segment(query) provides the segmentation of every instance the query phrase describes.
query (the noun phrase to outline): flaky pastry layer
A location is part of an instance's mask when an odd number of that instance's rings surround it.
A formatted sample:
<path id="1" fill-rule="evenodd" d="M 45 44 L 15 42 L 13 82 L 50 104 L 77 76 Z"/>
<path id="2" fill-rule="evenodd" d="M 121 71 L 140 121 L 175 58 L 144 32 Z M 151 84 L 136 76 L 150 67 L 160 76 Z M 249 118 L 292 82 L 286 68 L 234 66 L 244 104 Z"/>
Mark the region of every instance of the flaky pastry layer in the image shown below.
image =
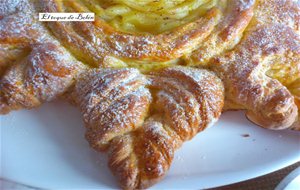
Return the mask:
<path id="1" fill-rule="evenodd" d="M 34 108 L 63 95 L 81 109 L 87 131 L 86 137 L 92 147 L 99 151 L 107 151 L 109 156 L 109 166 L 124 189 L 145 188 L 161 179 L 169 169 L 174 153 L 184 141 L 189 140 L 220 116 L 225 92 L 225 106 L 223 111 L 234 109 L 244 109 L 248 118 L 253 122 L 265 128 L 273 129 L 300 128 L 299 112 L 300 104 L 300 6 L 297 1 L 289 0 L 223 0 L 212 2 L 210 8 L 198 6 L 202 13 L 180 26 L 144 33 L 132 30 L 128 31 L 119 28 L 97 13 L 96 22 L 53 22 L 43 23 L 38 21 L 38 12 L 90 12 L 92 7 L 99 6 L 97 10 L 110 7 L 96 1 L 90 6 L 87 1 L 73 0 L 2 0 L 0 4 L 0 114 L 8 113 L 13 110 Z"/>

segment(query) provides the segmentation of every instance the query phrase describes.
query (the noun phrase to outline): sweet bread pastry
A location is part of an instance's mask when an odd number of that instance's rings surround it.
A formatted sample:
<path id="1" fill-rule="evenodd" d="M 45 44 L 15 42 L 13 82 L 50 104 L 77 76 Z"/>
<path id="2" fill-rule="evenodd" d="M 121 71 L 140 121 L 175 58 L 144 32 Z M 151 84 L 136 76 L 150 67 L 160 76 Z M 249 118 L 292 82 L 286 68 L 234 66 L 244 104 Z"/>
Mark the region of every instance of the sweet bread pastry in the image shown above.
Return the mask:
<path id="1" fill-rule="evenodd" d="M 85 69 L 85 65 L 73 58 L 67 50 L 61 46 L 59 42 L 52 37 L 42 24 L 38 22 L 32 4 L 26 1 L 2 1 L 0 4 L 1 10 L 0 17 L 2 18 L 0 21 L 0 54 L 3 55 L 0 59 L 0 75 L 1 79 L 0 84 L 0 113 L 8 113 L 9 111 L 24 108 L 30 109 L 38 106 L 43 102 L 52 100 L 62 94 L 73 84 L 75 76 Z"/>
<path id="2" fill-rule="evenodd" d="M 300 4 L 292 0 L 182 0 L 175 1 L 91 0 L 2 0 L 0 4 L 0 114 L 19 109 L 31 109 L 63 95 L 80 108 L 87 131 L 86 137 L 92 147 L 99 151 L 107 151 L 109 156 L 109 166 L 124 188 L 146 188 L 163 177 L 169 168 L 175 151 L 184 141 L 189 140 L 219 117 L 222 108 L 225 91 L 225 106 L 223 111 L 231 109 L 245 109 L 250 120 L 263 127 L 273 129 L 300 128 L 299 112 L 300 102 L 300 39 Z M 37 17 L 39 12 L 96 12 L 96 22 L 39 22 Z"/>
<path id="3" fill-rule="evenodd" d="M 220 10 L 215 8 L 210 10 L 204 15 L 197 20 L 187 24 L 178 29 L 174 29 L 160 34 L 154 35 L 149 34 L 145 35 L 129 34 L 118 31 L 109 25 L 101 19 L 96 19 L 94 23 L 86 22 L 78 22 L 74 23 L 62 22 L 49 22 L 48 25 L 53 34 L 66 46 L 68 46 L 69 50 L 75 55 L 77 59 L 81 60 L 91 65 L 98 66 L 102 63 L 103 58 L 107 55 L 115 56 L 117 57 L 143 60 L 147 59 L 153 61 L 165 61 L 178 58 L 180 57 L 189 51 L 195 49 L 200 42 L 211 32 L 219 20 L 220 16 Z M 91 11 L 88 1 L 79 1 L 67 0 L 63 1 L 55 0 L 51 0 L 41 4 L 41 10 L 44 12 L 63 12 L 67 11 L 76 12 L 87 12 Z"/>
<path id="4" fill-rule="evenodd" d="M 255 5 L 255 1 L 251 0 L 241 1 L 232 0 L 226 2 L 227 5 L 225 10 L 224 8 L 224 15 L 218 24 L 214 29 L 210 35 L 206 38 L 190 56 L 189 61 L 194 65 L 198 65 L 200 61 L 202 66 L 203 65 L 209 62 L 211 58 L 216 56 L 231 49 L 239 42 L 242 37 L 244 31 L 249 24 L 253 16 L 254 9 Z"/>
<path id="5" fill-rule="evenodd" d="M 0 95 L 1 104 L 0 109 L 2 113 L 4 113 L 22 108 L 27 108 L 27 109 L 39 106 L 42 102 L 49 101 L 64 93 L 73 82 L 75 77 L 80 71 L 84 69 L 79 62 L 71 57 L 62 49 L 51 43 L 44 43 L 46 44 L 36 45 L 31 50 L 29 55 L 19 60 L 7 70 L 1 81 L 0 86 L 1 90 Z"/>
<path id="6" fill-rule="evenodd" d="M 178 58 L 189 53 L 193 50 L 197 49 L 193 56 L 197 54 L 202 55 L 201 59 L 207 59 L 231 47 L 237 43 L 242 33 L 249 22 L 253 13 L 254 1 L 250 0 L 244 1 L 238 1 L 232 0 L 227 3 L 231 6 L 226 6 L 224 1 L 211 1 L 210 6 L 206 6 L 205 1 L 192 1 L 191 5 L 187 8 L 177 7 L 179 14 L 186 9 L 207 9 L 207 11 L 199 18 L 187 24 L 182 27 L 173 29 L 157 35 L 143 35 L 137 34 L 133 35 L 126 33 L 121 33 L 100 19 L 96 20 L 95 24 L 87 23 L 78 23 L 52 22 L 48 24 L 54 35 L 70 48 L 71 51 L 76 55 L 78 59 L 82 59 L 87 62 L 94 65 L 98 65 L 104 55 L 108 54 L 123 58 L 140 59 L 150 59 L 153 61 L 164 61 Z M 94 6 L 86 1 L 59 1 L 51 0 L 50 2 L 44 3 L 43 12 L 63 12 L 67 10 L 72 12 L 85 11 L 98 11 L 100 15 L 105 18 L 103 8 L 99 7 L 96 2 Z M 169 14 L 155 17 L 157 19 L 162 18 L 169 18 L 177 15 L 171 11 Z M 163 1 L 164 6 L 168 5 L 167 1 Z M 125 1 L 127 6 L 132 1 Z M 109 9 L 114 8 L 114 6 L 109 6 Z M 185 17 L 180 20 L 190 19 Z M 143 19 L 147 21 L 148 17 Z"/>
<path id="7" fill-rule="evenodd" d="M 246 109 L 248 118 L 255 123 L 263 127 L 273 129 L 282 129 L 290 127 L 297 119 L 297 103 L 299 111 L 299 90 L 300 68 L 300 39 L 299 35 L 300 29 L 300 7 L 296 2 L 290 1 L 258 1 L 251 22 L 243 34 L 243 37 L 239 44 L 230 51 L 226 53 L 211 59 L 208 67 L 215 71 L 224 81 L 226 92 L 226 109 Z M 294 123 L 294 129 L 299 129 L 299 123 Z M 197 64 L 203 65 L 199 59 Z"/>
<path id="8" fill-rule="evenodd" d="M 278 80 L 270 78 L 266 73 L 268 70 L 272 69 L 273 65 L 280 64 L 284 61 L 285 66 L 280 67 L 283 68 L 288 64 L 290 75 L 294 72 L 299 73 L 298 67 L 292 69 L 292 64 L 300 64 L 300 38 L 290 28 L 278 25 L 271 25 L 273 26 L 259 28 L 245 36 L 243 41 L 232 51 L 212 60 L 213 68 L 223 80 L 227 91 L 227 101 L 235 103 L 235 109 L 246 109 L 248 118 L 252 121 L 261 126 L 272 129 L 282 129 L 290 127 L 294 123 L 297 116 L 298 109 L 293 96 L 286 87 L 281 84 Z M 261 41 L 262 37 L 265 40 Z"/>
<path id="9" fill-rule="evenodd" d="M 90 144 L 94 149 L 102 151 L 108 149 L 109 161 L 109 165 L 112 171 L 120 182 L 121 186 L 125 189 L 142 189 L 148 187 L 162 178 L 166 173 L 169 168 L 173 158 L 175 150 L 179 148 L 183 142 L 189 140 L 199 132 L 215 122 L 219 118 L 223 105 L 223 85 L 220 79 L 210 72 L 205 70 L 183 67 L 171 67 L 145 75 L 141 74 L 137 69 L 97 69 L 89 71 L 83 74 L 76 84 L 74 94 L 75 100 L 81 109 L 87 131 L 86 137 Z"/>
<path id="10" fill-rule="evenodd" d="M 163 33 L 155 34 L 144 26 L 140 26 L 133 21 L 132 11 L 138 11 L 137 15 L 140 15 L 143 10 L 151 10 L 155 15 L 158 12 L 151 9 L 151 3 L 145 5 L 145 9 L 142 9 L 140 4 L 134 5 L 129 1 L 122 1 L 113 3 L 93 4 L 82 1 L 52 1 L 41 8 L 45 11 L 54 12 L 67 11 L 87 11 L 91 10 L 97 13 L 101 19 L 96 20 L 95 24 L 87 23 L 81 23 L 71 24 L 62 22 L 58 23 L 52 22 L 48 24 L 55 36 L 68 46 L 78 59 L 82 59 L 92 65 L 103 63 L 105 58 L 100 55 L 108 55 L 124 59 L 133 59 L 159 61 L 167 61 L 181 57 L 186 60 L 185 62 L 191 65 L 204 67 L 207 63 L 211 69 L 212 59 L 219 55 L 234 48 L 235 45 L 243 42 L 247 33 L 251 33 L 258 27 L 268 27 L 268 25 L 282 25 L 292 28 L 298 37 L 299 31 L 299 5 L 292 1 L 255 1 L 250 0 L 248 1 L 229 1 L 225 2 L 221 1 L 210 2 L 209 6 L 200 3 L 196 9 L 206 7 L 201 9 L 203 12 L 200 18 L 191 22 L 190 18 L 182 17 L 190 22 L 179 29 L 174 29 L 170 27 L 164 32 L 164 28 L 160 26 Z M 254 117 L 251 117 L 254 122 L 264 127 L 276 129 L 290 127 L 296 116 L 295 111 L 288 110 L 283 113 L 281 121 L 277 121 L 279 116 L 266 117 L 267 122 L 261 121 L 255 121 Z M 120 17 L 125 20 L 130 16 L 133 27 L 124 26 L 124 22 L 120 21 Z M 297 79 L 300 70 L 295 69 L 293 74 Z M 84 58 L 77 52 L 82 52 L 82 47 L 88 47 L 84 49 Z M 169 14 L 163 9 L 158 11 L 161 14 Z M 147 35 L 139 34 L 146 28 Z M 116 13 L 112 10 L 121 10 L 127 9 Z M 290 75 L 289 71 L 285 71 L 286 75 Z M 280 100 L 274 100 L 276 105 Z M 243 106 L 238 109 L 248 109 Z M 144 16 L 145 21 L 150 18 Z M 293 64 L 300 64 L 294 61 Z M 295 109 L 295 103 L 292 103 Z M 250 110 L 248 116 L 250 119 Z M 291 120 L 286 123 L 285 120 Z M 136 33 L 132 34 L 134 30 Z"/>
<path id="11" fill-rule="evenodd" d="M 218 7 L 216 2 L 209 3 L 204 1 L 198 4 L 194 1 L 186 5 L 174 6 L 172 10 L 176 12 L 164 13 L 168 16 L 180 16 L 180 10 L 189 10 L 192 6 L 195 10 L 196 20 L 187 24 L 183 27 L 179 29 L 173 29 L 160 34 L 154 35 L 128 34 L 118 31 L 98 18 L 94 23 L 82 22 L 76 22 L 72 23 L 62 22 L 47 23 L 46 28 L 42 23 L 37 21 L 37 12 L 51 12 L 55 11 L 59 12 L 66 11 L 87 11 L 97 3 L 91 4 L 86 1 L 75 1 L 71 0 L 59 1 L 36 1 L 20 0 L 12 2 L 8 0 L 2 2 L 1 18 L 1 44 L 5 44 L 13 45 L 24 54 L 28 55 L 28 49 L 32 48 L 39 43 L 57 42 L 57 40 L 52 38 L 52 33 L 58 39 L 60 48 L 62 43 L 67 49 L 77 59 L 92 66 L 113 67 L 117 65 L 105 65 L 107 56 L 109 55 L 124 59 L 131 59 L 148 60 L 159 62 L 164 61 L 163 65 L 167 65 L 171 63 L 181 64 L 180 57 L 185 54 L 195 49 L 220 21 L 225 6 Z M 17 102 L 18 100 L 10 96 L 9 90 L 4 90 L 0 96 L 2 100 L 4 107 L 11 109 L 18 109 L 22 107 L 29 108 L 39 105 L 39 103 L 31 103 L 32 99 L 29 101 L 30 105 L 21 106 L 22 103 L 18 103 L 20 106 L 6 105 L 10 102 Z M 50 100 L 56 97 L 66 90 L 65 89 L 46 99 Z M 6 59 L 14 61 L 22 56 L 16 54 L 11 58 Z M 247 4 L 238 3 L 236 8 L 244 6 L 247 10 Z M 149 66 L 148 70 L 151 70 L 153 64 L 142 64 Z M 201 8 L 202 14 L 197 19 L 197 15 Z M 9 65 L 10 61 L 6 61 L 5 65 Z M 139 68 L 141 64 L 135 64 Z M 39 102 L 45 101 L 39 98 Z M 158 67 L 162 64 L 158 62 Z M 166 4 L 165 0 L 162 4 Z M 125 61 L 129 63 L 132 61 Z M 223 18 L 222 22 L 225 22 Z"/>

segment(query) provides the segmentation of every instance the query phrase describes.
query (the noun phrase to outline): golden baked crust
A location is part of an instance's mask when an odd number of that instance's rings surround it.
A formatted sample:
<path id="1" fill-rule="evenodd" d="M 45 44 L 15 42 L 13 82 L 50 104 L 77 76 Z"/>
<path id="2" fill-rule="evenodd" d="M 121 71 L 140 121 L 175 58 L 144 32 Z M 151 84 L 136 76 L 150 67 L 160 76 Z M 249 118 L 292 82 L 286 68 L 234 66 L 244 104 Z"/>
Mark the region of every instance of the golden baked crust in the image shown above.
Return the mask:
<path id="1" fill-rule="evenodd" d="M 290 37 L 286 34 L 282 34 L 282 37 L 287 38 L 292 38 L 289 40 L 295 40 L 294 44 L 297 47 L 290 47 L 290 49 L 294 48 L 295 49 L 299 48 L 300 44 L 299 40 L 300 30 L 300 6 L 299 1 L 293 1 L 269 0 L 267 1 L 259 1 L 257 8 L 255 12 L 255 18 L 252 25 L 249 30 L 255 27 L 259 26 L 265 26 L 272 25 L 279 26 L 277 25 L 288 27 L 293 30 L 292 34 Z M 279 81 L 282 85 L 286 86 L 291 93 L 294 97 L 296 105 L 298 105 L 298 122 L 295 122 L 292 128 L 296 130 L 300 130 L 300 106 L 299 102 L 300 98 L 300 90 L 299 86 L 300 76 L 300 64 L 299 53 L 297 54 L 286 54 L 281 56 L 277 56 L 275 60 L 271 62 L 270 69 L 265 73 L 270 77 Z M 281 46 L 280 42 L 277 46 Z"/>
<path id="2" fill-rule="evenodd" d="M 257 124 L 264 127 L 274 129 L 282 129 L 290 127 L 294 123 L 297 116 L 297 106 L 291 93 L 277 80 L 271 78 L 266 75 L 266 71 L 270 70 L 279 57 L 286 64 L 300 61 L 300 38 L 290 28 L 279 25 L 271 25 L 273 26 L 258 28 L 244 37 L 244 40 L 232 51 L 212 60 L 213 69 L 223 79 L 226 91 L 226 97 L 228 101 L 236 104 L 236 109 L 246 109 L 248 118 Z"/>
<path id="3" fill-rule="evenodd" d="M 300 29 L 300 5 L 292 1 L 268 0 L 266 1 L 257 1 L 251 21 L 247 27 L 239 44 L 230 51 L 213 58 L 208 64 L 208 67 L 215 71 L 224 81 L 226 92 L 226 103 L 225 109 L 246 109 L 248 118 L 255 123 L 263 127 L 273 129 L 282 129 L 290 127 L 297 118 L 299 108 L 299 102 L 297 107 L 300 95 L 299 85 L 300 73 L 300 59 L 299 55 L 300 41 L 299 33 Z M 299 123 L 295 123 L 293 128 L 299 129 Z M 197 65 L 205 65 L 199 59 Z"/>
<path id="4" fill-rule="evenodd" d="M 49 22 L 48 25 L 53 33 L 63 44 L 69 48 L 71 52 L 75 55 L 77 59 L 81 60 L 95 66 L 100 66 L 105 55 L 110 55 L 120 57 L 135 59 L 150 59 L 153 61 L 164 61 L 174 59 L 180 57 L 185 53 L 196 48 L 199 43 L 211 32 L 219 20 L 220 14 L 220 10 L 216 9 L 212 9 L 204 16 L 195 21 L 177 29 L 156 35 L 136 35 L 124 33 L 117 31 L 112 27 L 97 17 L 94 23 L 88 22 L 78 22 L 74 23 L 62 22 Z M 41 10 L 45 12 L 63 12 L 68 11 L 79 12 L 89 12 L 89 9 L 78 1 L 72 1 L 48 0 L 41 4 Z"/>
<path id="5" fill-rule="evenodd" d="M 75 75 L 84 69 L 79 62 L 68 56 L 65 51 L 53 44 L 49 43 L 39 45 L 35 45 L 31 50 L 29 55 L 19 60 L 7 70 L 1 81 L 0 86 L 1 91 L 0 96 L 1 105 L 0 106 L 0 113 L 4 113 L 22 108 L 27 108 L 27 109 L 39 106 L 42 102 L 49 101 L 64 93 L 73 82 Z"/>
<path id="6" fill-rule="evenodd" d="M 108 54 L 119 57 L 137 59 L 150 59 L 153 61 L 165 61 L 187 55 L 194 50 L 197 49 L 193 54 L 192 59 L 198 59 L 203 62 L 207 61 L 212 57 L 230 48 L 238 42 L 242 32 L 249 23 L 253 15 L 254 1 L 250 0 L 243 1 L 229 0 L 225 9 L 221 6 L 214 7 L 202 17 L 195 21 L 178 28 L 156 35 L 149 34 L 145 35 L 132 34 L 122 33 L 117 31 L 97 17 L 95 23 L 78 23 L 72 24 L 61 22 L 53 22 L 47 23 L 54 35 L 62 41 L 74 54 L 77 58 L 86 62 L 92 65 L 98 65 L 102 62 L 103 56 Z M 84 11 L 90 11 L 88 7 L 78 1 L 67 1 L 52 0 L 44 3 L 41 9 L 45 12 Z"/>
<path id="7" fill-rule="evenodd" d="M 92 70 L 83 74 L 75 87 L 74 97 L 76 102 L 80 105 L 81 110 L 87 130 L 86 137 L 92 147 L 101 151 L 108 149 L 109 155 L 109 165 L 112 171 L 118 179 L 121 185 L 125 189 L 142 189 L 148 187 L 162 178 L 166 173 L 169 168 L 173 158 L 175 150 L 179 148 L 183 142 L 189 140 L 198 133 L 213 123 L 219 118 L 223 105 L 223 86 L 220 80 L 212 73 L 208 71 L 193 68 L 181 67 L 170 67 L 147 75 L 143 75 L 136 69 L 110 69 Z"/>
<path id="8" fill-rule="evenodd" d="M 25 108 L 30 109 L 52 100 L 65 93 L 81 110 L 87 130 L 86 137 L 92 147 L 99 151 L 107 151 L 109 156 L 109 166 L 124 188 L 146 188 L 162 178 L 169 168 L 175 152 L 183 142 L 192 138 L 219 117 L 223 105 L 223 83 L 225 87 L 225 109 L 245 109 L 250 120 L 263 127 L 273 129 L 300 128 L 299 110 L 300 106 L 300 4 L 292 0 L 220 0 L 196 19 L 182 26 L 159 34 L 131 33 L 119 31 L 97 16 L 96 22 L 54 22 L 44 23 L 37 21 L 38 12 L 90 12 L 90 7 L 78 0 L 2 0 L 0 4 L 0 114 L 7 113 L 12 110 Z M 199 67 L 212 70 L 215 74 L 204 70 L 191 67 Z M 188 65 L 184 67 L 169 67 L 175 64 Z M 140 65 L 147 65 L 146 69 L 141 69 Z M 140 69 L 130 69 L 122 67 L 135 67 Z M 120 67 L 117 69 L 104 67 Z"/>
<path id="9" fill-rule="evenodd" d="M 17 48 L 15 45 L 7 44 L 0 44 L 0 76 L 2 76 L 8 67 L 18 60 L 19 59 L 23 57 L 25 57 L 29 50 L 27 48 L 18 46 Z"/>
<path id="10" fill-rule="evenodd" d="M 30 109 L 38 106 L 43 102 L 52 100 L 66 91 L 73 83 L 76 75 L 85 69 L 84 65 L 72 57 L 68 51 L 60 45 L 60 43 L 52 37 L 42 24 L 38 22 L 32 4 L 27 1 L 21 0 L 22 1 L 6 2 L 4 1 L 0 3 L 1 11 L 0 18 L 0 52 L 3 56 L 0 59 L 0 90 L 0 113 L 3 114 L 13 110 L 24 108 Z"/>
<path id="11" fill-rule="evenodd" d="M 201 65 L 206 64 L 210 61 L 210 59 L 224 52 L 225 51 L 229 50 L 237 44 L 240 40 L 244 31 L 249 24 L 252 18 L 255 5 L 255 1 L 253 0 L 238 1 L 234 0 L 227 1 L 227 7 L 224 12 L 224 15 L 217 26 L 215 27 L 213 31 L 194 52 L 192 52 L 191 56 L 189 61 L 194 65 L 198 65 L 200 63 Z"/>

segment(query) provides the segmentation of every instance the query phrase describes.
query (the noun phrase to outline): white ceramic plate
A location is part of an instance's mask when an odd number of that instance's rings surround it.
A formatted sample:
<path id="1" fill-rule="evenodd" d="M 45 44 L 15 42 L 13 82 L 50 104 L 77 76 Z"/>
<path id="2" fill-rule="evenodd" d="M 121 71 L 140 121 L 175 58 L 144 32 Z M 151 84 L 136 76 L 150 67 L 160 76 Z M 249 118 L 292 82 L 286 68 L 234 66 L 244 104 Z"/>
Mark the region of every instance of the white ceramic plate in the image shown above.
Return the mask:
<path id="1" fill-rule="evenodd" d="M 1 176 L 6 179 L 33 186 L 49 189 L 101 189 L 118 188 L 117 184 L 106 165 L 106 155 L 97 153 L 90 149 L 84 138 L 84 129 L 80 114 L 76 108 L 61 102 L 53 102 L 45 105 L 38 109 L 27 111 L 17 111 L 5 116 L 0 116 L 1 126 Z M 300 160 L 300 133 L 293 131 L 271 131 L 255 126 L 245 119 L 243 112 L 226 112 L 216 125 L 197 135 L 193 140 L 186 143 L 176 154 L 171 168 L 166 177 L 152 188 L 157 189 L 199 189 L 224 185 L 244 180 L 262 175 L 279 169 L 294 163 Z M 250 135 L 244 138 L 243 135 Z"/>

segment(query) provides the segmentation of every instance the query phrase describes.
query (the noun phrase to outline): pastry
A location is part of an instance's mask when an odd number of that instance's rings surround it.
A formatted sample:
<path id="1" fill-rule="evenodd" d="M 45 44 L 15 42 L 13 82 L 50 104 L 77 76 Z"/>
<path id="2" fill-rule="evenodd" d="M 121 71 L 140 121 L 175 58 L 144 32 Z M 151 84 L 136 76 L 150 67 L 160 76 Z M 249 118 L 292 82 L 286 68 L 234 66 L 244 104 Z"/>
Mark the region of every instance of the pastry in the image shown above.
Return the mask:
<path id="1" fill-rule="evenodd" d="M 225 109 L 246 109 L 248 118 L 253 122 L 263 127 L 271 129 L 282 129 L 289 128 L 294 122 L 293 129 L 300 129 L 299 123 L 296 122 L 299 108 L 299 104 L 300 54 L 300 8 L 299 3 L 291 1 L 269 0 L 267 1 L 257 1 L 251 20 L 243 34 L 242 40 L 231 50 L 218 56 L 211 58 L 208 64 L 201 57 L 197 57 L 199 50 L 196 50 L 191 57 L 194 65 L 206 65 L 213 70 L 223 79 L 226 91 L 226 104 Z M 217 41 L 213 43 L 208 43 L 207 49 L 212 48 Z"/>
<path id="2" fill-rule="evenodd" d="M 119 11 L 118 3 L 109 3 L 109 1 L 81 1 L 67 0 L 33 1 L 23 0 L 13 1 L 5 0 L 2 4 L 1 36 L 0 40 L 1 44 L 16 44 L 18 49 L 27 48 L 30 43 L 32 48 L 38 43 L 48 41 L 54 42 L 57 40 L 52 38 L 52 34 L 57 38 L 76 59 L 93 67 L 114 67 L 118 66 L 116 63 L 112 65 L 105 65 L 108 56 L 124 59 L 126 63 L 144 60 L 149 63 L 140 63 L 133 65 L 136 67 L 145 67 L 148 71 L 153 69 L 153 61 L 158 62 L 158 68 L 163 61 L 165 66 L 170 63 L 181 64 L 181 57 L 183 57 L 199 47 L 207 36 L 222 28 L 222 36 L 233 36 L 229 43 L 232 44 L 243 30 L 250 19 L 254 5 L 254 1 L 229 1 L 233 5 L 226 8 L 226 2 L 220 1 L 198 1 L 184 2 L 182 1 L 174 2 L 173 5 L 168 5 L 167 1 L 156 2 L 148 7 L 159 6 L 163 8 L 159 10 L 152 10 L 153 14 L 156 14 L 156 19 L 163 16 L 160 26 L 164 32 L 160 34 L 132 34 L 119 31 L 105 22 L 112 13 L 114 9 Z M 90 11 L 94 11 L 102 18 L 96 18 L 95 23 L 85 22 L 52 22 L 46 23 L 46 27 L 37 21 L 37 16 L 36 12 L 63 12 L 66 11 L 75 12 Z M 32 103 L 30 106 L 22 106 L 15 98 L 11 98 L 9 90 L 0 95 L 0 99 L 6 99 L 3 104 L 10 104 L 7 102 L 15 102 L 20 106 L 6 105 L 6 109 L 31 108 L 41 104 Z M 178 23 L 183 22 L 184 26 L 178 29 L 173 26 L 164 26 L 168 23 Z M 121 6 L 133 6 L 131 1 L 118 1 Z M 60 95 L 65 89 L 47 99 L 50 100 Z M 139 10 L 139 14 L 146 13 Z M 139 5 L 144 6 L 141 0 Z M 146 17 L 145 22 L 151 18 Z M 119 17 L 119 13 L 113 17 Z M 39 98 L 39 102 L 45 101 Z M 191 15 L 189 9 L 193 10 Z M 164 5 L 169 7 L 164 9 Z M 144 24 L 142 28 L 146 28 Z"/>
<path id="3" fill-rule="evenodd" d="M 141 74 L 137 69 L 95 69 L 82 74 L 75 87 L 74 97 L 76 102 L 81 109 L 87 131 L 86 138 L 94 149 L 101 151 L 107 150 L 109 155 L 109 166 L 114 174 L 120 182 L 121 186 L 125 189 L 145 189 L 159 180 L 165 175 L 169 168 L 173 159 L 175 150 L 179 148 L 183 142 L 189 140 L 199 132 L 215 122 L 219 118 L 223 105 L 223 85 L 220 79 L 209 71 L 192 68 L 182 67 L 171 67 L 145 75 Z"/>
<path id="4" fill-rule="evenodd" d="M 284 129 L 290 127 L 294 123 L 298 113 L 297 105 L 293 96 L 290 91 L 277 80 L 269 77 L 266 73 L 275 66 L 283 61 L 285 65 L 290 64 L 288 67 L 291 75 L 294 71 L 299 74 L 299 68 L 292 68 L 294 63 L 300 65 L 300 38 L 288 27 L 276 25 L 258 28 L 245 36 L 243 41 L 232 51 L 212 60 L 213 68 L 223 80 L 226 87 L 227 100 L 235 104 L 233 108 L 238 109 L 246 109 L 248 118 L 255 123 L 263 127 L 273 129 Z M 262 37 L 265 40 L 261 41 Z M 229 109 L 231 108 L 229 104 Z"/>
<path id="5" fill-rule="evenodd" d="M 300 129 L 299 109 L 300 103 L 300 4 L 295 0 L 184 0 L 172 1 L 162 0 L 154 1 L 112 0 L 2 0 L 0 4 L 0 113 L 4 114 L 17 109 L 32 109 L 44 103 L 63 96 L 80 109 L 85 123 L 87 140 L 94 149 L 107 152 L 109 156 L 109 166 L 124 189 L 145 188 L 160 180 L 166 173 L 170 166 L 174 153 L 181 145 L 217 120 L 222 110 L 243 109 L 250 120 L 260 126 L 274 130 L 290 128 Z M 97 19 L 93 22 L 38 22 L 38 12 L 94 12 Z M 225 105 L 223 109 L 224 92 L 225 93 Z"/>
<path id="6" fill-rule="evenodd" d="M 38 106 L 43 102 L 53 100 L 63 93 L 73 84 L 75 76 L 85 69 L 85 65 L 73 58 L 69 52 L 65 48 L 61 46 L 59 42 L 52 37 L 42 24 L 37 21 L 33 6 L 26 1 L 20 1 L 1 1 L 0 4 L 1 9 L 0 16 L 2 19 L 0 21 L 0 52 L 3 56 L 0 59 L 0 74 L 2 74 L 0 85 L 0 113 L 8 113 L 9 111 L 23 108 L 30 109 Z"/>

